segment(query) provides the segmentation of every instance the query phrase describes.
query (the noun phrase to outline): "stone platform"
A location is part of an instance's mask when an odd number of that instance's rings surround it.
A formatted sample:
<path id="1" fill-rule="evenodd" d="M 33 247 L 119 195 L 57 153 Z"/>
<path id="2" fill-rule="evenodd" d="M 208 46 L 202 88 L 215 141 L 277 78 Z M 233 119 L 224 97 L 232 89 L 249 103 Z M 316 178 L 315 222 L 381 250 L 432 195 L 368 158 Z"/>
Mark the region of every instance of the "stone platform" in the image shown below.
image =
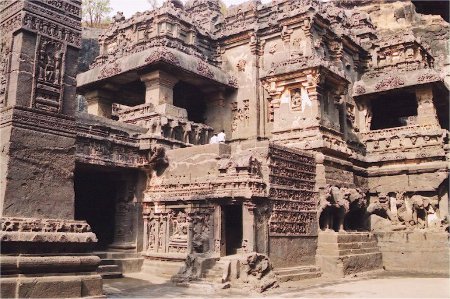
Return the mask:
<path id="1" fill-rule="evenodd" d="M 382 268 L 382 255 L 377 245 L 376 237 L 372 234 L 367 232 L 320 232 L 318 238 L 318 247 L 316 255 L 316 263 L 322 270 L 324 275 L 343 277 L 351 274 L 379 269 Z"/>
<path id="2" fill-rule="evenodd" d="M 405 271 L 421 273 L 431 273 L 449 275 L 449 267 L 450 263 L 449 258 L 450 253 L 449 242 L 449 235 L 445 232 L 431 232 L 423 230 L 414 231 L 378 232 L 375 235 L 378 241 L 379 248 L 383 255 L 383 264 L 386 270 L 395 271 Z"/>
<path id="3" fill-rule="evenodd" d="M 104 298 L 102 287 L 102 279 L 96 270 L 100 260 L 97 256 L 43 255 L 22 255 L 18 256 L 8 255 L 2 255 L 0 260 L 1 264 L 1 278 L 0 282 L 1 298 L 79 298 L 83 297 L 96 298 Z"/>

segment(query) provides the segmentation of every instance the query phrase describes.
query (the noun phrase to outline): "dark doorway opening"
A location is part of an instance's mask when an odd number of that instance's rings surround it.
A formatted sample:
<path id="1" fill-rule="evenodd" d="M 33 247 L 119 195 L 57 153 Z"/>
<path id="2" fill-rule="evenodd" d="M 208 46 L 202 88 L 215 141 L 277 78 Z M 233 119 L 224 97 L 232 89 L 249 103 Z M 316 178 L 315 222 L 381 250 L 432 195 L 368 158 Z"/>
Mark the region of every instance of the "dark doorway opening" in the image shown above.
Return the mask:
<path id="1" fill-rule="evenodd" d="M 117 182 L 102 173 L 96 172 L 84 172 L 75 172 L 74 184 L 75 190 L 75 220 L 86 220 L 96 235 L 98 239 L 96 250 L 106 250 L 108 246 L 114 242 L 115 218 L 115 210 L 117 191 Z"/>
<path id="2" fill-rule="evenodd" d="M 381 96 L 372 101 L 372 117 L 371 130 L 375 130 L 399 127 L 410 125 L 416 121 L 417 113 L 417 108 L 418 106 L 415 94 L 412 92 L 401 91 L 403 92 L 397 92 Z"/>
<path id="3" fill-rule="evenodd" d="M 206 120 L 205 115 L 206 110 L 205 97 L 202 91 L 197 87 L 186 82 L 180 81 L 174 86 L 173 93 L 173 104 L 178 107 L 183 108 L 187 110 L 188 118 L 191 121 L 198 123 L 205 123 Z"/>
<path id="4" fill-rule="evenodd" d="M 229 205 L 224 207 L 225 211 L 225 229 L 226 251 L 226 255 L 231 255 L 236 254 L 242 245 L 243 235 L 242 205 Z"/>

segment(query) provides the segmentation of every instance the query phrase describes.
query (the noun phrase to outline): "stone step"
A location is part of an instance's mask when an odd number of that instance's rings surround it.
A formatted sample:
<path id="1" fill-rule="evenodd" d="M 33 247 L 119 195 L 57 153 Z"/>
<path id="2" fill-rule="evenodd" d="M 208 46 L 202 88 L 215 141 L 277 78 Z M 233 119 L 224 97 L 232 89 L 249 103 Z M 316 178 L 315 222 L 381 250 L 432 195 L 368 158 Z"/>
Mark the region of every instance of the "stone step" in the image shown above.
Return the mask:
<path id="1" fill-rule="evenodd" d="M 379 248 L 377 247 L 368 248 L 354 249 L 341 249 L 341 250 L 333 248 L 319 247 L 316 252 L 316 254 L 321 255 L 325 255 L 344 256 L 356 254 L 366 254 L 379 252 Z"/>
<path id="2" fill-rule="evenodd" d="M 100 275 L 104 278 L 118 278 L 122 277 L 122 273 L 117 265 L 100 265 L 97 270 Z"/>
<path id="3" fill-rule="evenodd" d="M 135 258 L 113 259 L 102 259 L 100 265 L 118 265 L 119 267 L 121 272 L 126 273 L 133 273 L 138 272 L 141 270 L 144 259 L 142 257 L 140 258 Z"/>
<path id="4" fill-rule="evenodd" d="M 118 259 L 135 258 L 139 258 L 142 256 L 138 253 L 134 252 L 128 252 L 118 251 L 116 252 L 112 251 L 108 251 L 106 252 L 94 252 L 94 254 L 98 256 L 102 259 Z"/>
<path id="5" fill-rule="evenodd" d="M 356 248 L 362 248 L 373 247 L 377 246 L 378 242 L 374 240 L 370 241 L 350 242 L 343 242 L 339 243 L 335 242 L 320 242 L 319 241 L 318 246 L 333 246 L 337 248 L 347 249 Z"/>
<path id="6" fill-rule="evenodd" d="M 164 277 L 171 277 L 178 273 L 183 266 L 184 266 L 184 262 L 160 261 L 162 260 L 150 260 L 146 259 L 143 263 L 142 270 L 143 273 L 148 273 Z"/>
<path id="7" fill-rule="evenodd" d="M 377 243 L 376 241 L 372 241 L 368 242 L 358 242 L 342 243 L 338 243 L 338 248 L 341 249 L 353 249 L 372 248 L 376 248 L 378 244 Z"/>
<path id="8" fill-rule="evenodd" d="M 365 242 L 369 242 L 376 241 L 376 239 L 374 235 L 370 233 L 366 232 L 358 233 L 347 233 L 325 232 L 320 232 L 318 238 L 318 243 L 342 243 Z"/>
<path id="9" fill-rule="evenodd" d="M 319 272 L 310 272 L 308 273 L 303 273 L 291 274 L 277 275 L 278 280 L 281 282 L 293 281 L 297 281 L 301 280 L 317 278 L 321 276 L 321 273 Z"/>
<path id="10" fill-rule="evenodd" d="M 316 278 L 321 276 L 321 273 L 320 268 L 314 265 L 309 265 L 311 266 L 302 266 L 283 268 L 273 269 L 276 274 L 279 281 L 283 282 L 292 281 L 296 281 L 305 279 L 309 279 Z"/>
<path id="11" fill-rule="evenodd" d="M 313 266 L 302 266 L 294 267 L 280 268 L 274 269 L 274 272 L 278 275 L 283 275 L 301 273 L 305 273 L 320 272 L 320 267 L 312 265 Z"/>

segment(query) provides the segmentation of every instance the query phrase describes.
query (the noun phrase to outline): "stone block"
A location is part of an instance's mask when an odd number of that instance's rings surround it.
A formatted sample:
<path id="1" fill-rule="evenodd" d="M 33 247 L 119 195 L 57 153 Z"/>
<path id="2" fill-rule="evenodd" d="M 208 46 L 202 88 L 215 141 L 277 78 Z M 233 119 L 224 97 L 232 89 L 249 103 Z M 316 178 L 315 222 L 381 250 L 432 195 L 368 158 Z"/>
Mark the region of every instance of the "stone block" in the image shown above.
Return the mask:
<path id="1" fill-rule="evenodd" d="M 12 298 L 16 297 L 17 278 L 1 278 L 0 281 L 0 297 L 3 298 Z"/>
<path id="2" fill-rule="evenodd" d="M 94 296 L 98 296 L 103 294 L 103 283 L 102 279 L 100 275 L 93 275 L 89 277 L 83 277 L 81 281 L 81 296 L 84 297 Z"/>
<path id="3" fill-rule="evenodd" d="M 82 296 L 81 290 L 82 288 L 80 276 L 54 276 L 52 277 L 32 277 L 20 278 L 18 282 L 18 297 L 21 298 L 78 298 Z"/>

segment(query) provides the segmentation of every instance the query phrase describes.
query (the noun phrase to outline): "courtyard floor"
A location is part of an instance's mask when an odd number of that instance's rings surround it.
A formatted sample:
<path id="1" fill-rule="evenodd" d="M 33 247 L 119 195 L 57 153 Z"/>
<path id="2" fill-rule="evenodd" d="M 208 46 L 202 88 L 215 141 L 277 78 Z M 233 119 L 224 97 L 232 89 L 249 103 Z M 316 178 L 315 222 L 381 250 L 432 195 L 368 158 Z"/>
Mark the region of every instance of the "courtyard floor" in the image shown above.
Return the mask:
<path id="1" fill-rule="evenodd" d="M 105 295 L 109 298 L 237 298 L 357 298 L 450 298 L 450 279 L 436 276 L 430 276 L 406 273 L 393 273 L 385 271 L 381 271 L 342 279 L 320 278 L 300 281 L 281 283 L 279 287 L 260 294 L 247 289 L 237 288 L 221 289 L 216 285 L 204 283 L 194 283 L 189 286 L 177 286 L 166 280 L 146 274 L 132 274 L 120 279 L 110 279 L 104 280 L 104 287 Z"/>

